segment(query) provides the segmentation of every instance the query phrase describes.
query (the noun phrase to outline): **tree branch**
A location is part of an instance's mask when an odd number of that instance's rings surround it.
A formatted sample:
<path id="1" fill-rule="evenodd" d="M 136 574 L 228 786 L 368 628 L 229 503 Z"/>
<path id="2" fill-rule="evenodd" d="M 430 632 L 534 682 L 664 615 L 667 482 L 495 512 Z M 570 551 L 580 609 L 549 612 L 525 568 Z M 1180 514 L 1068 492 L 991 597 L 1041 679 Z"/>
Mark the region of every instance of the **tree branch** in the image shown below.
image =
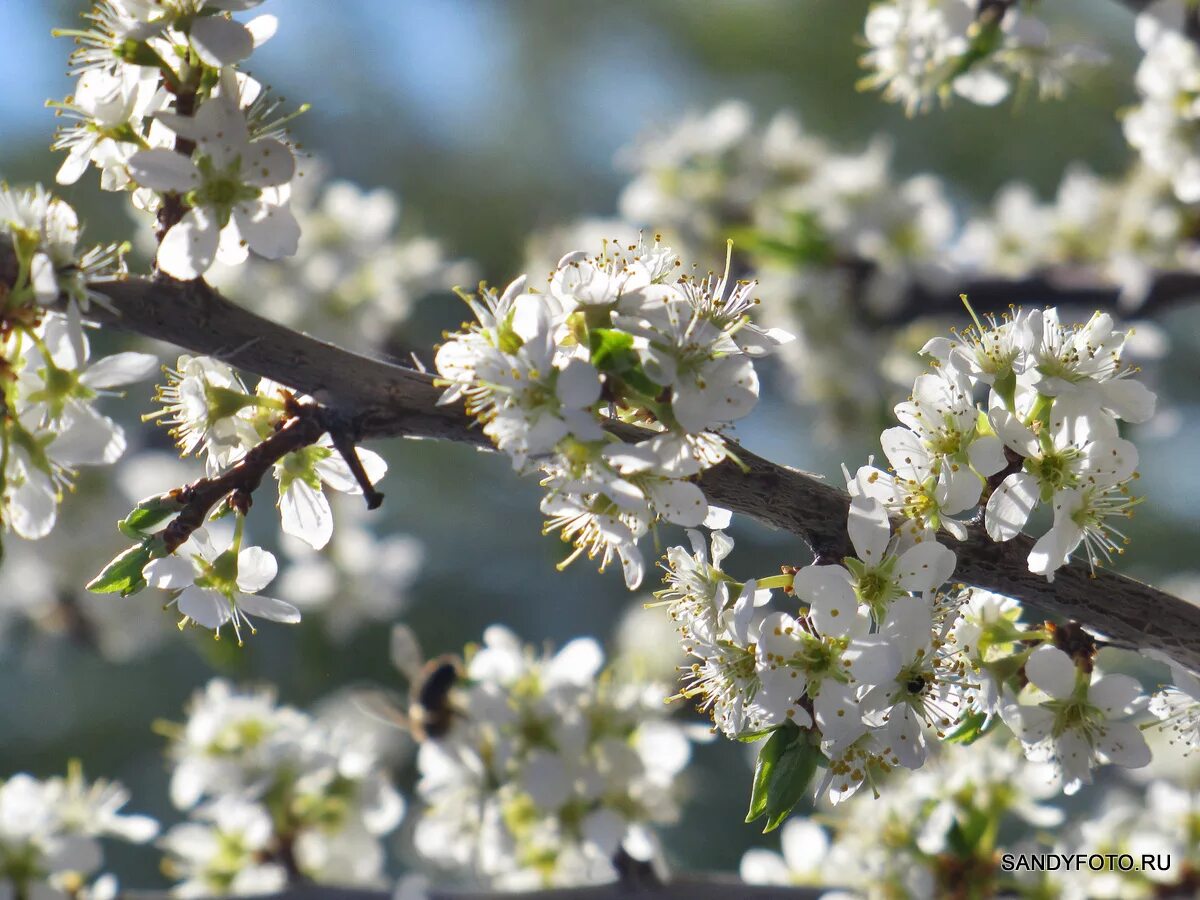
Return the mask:
<path id="1" fill-rule="evenodd" d="M 926 316 L 961 316 L 963 312 L 960 294 L 966 294 L 979 315 L 1007 312 L 1010 306 L 1051 306 L 1091 311 L 1097 309 L 1114 311 L 1127 317 L 1147 318 L 1188 302 L 1200 299 L 1200 272 L 1180 270 L 1157 272 L 1141 304 L 1125 309 L 1120 301 L 1120 289 L 1084 270 L 1065 267 L 1050 270 L 1020 279 L 977 277 L 964 282 L 961 291 L 940 290 L 918 283 L 911 287 L 900 304 L 893 309 L 870 317 L 869 324 L 876 327 L 902 324 Z"/>
<path id="2" fill-rule="evenodd" d="M 308 394 L 335 413 L 355 438 L 398 437 L 441 439 L 490 448 L 489 442 L 458 405 L 437 406 L 442 391 L 434 386 L 432 376 L 406 367 L 353 353 L 268 321 L 235 305 L 204 283 L 131 278 L 92 286 L 110 297 L 112 312 L 93 303 L 89 318 L 218 359 Z M 977 524 L 964 542 L 952 545 L 958 556 L 957 580 L 1002 593 L 1059 616 L 1078 620 L 1123 648 L 1156 648 L 1194 671 L 1200 671 L 1200 607 L 1114 572 L 1100 569 L 1093 578 L 1087 566 L 1077 562 L 1057 571 L 1053 584 L 1028 571 L 1026 559 L 1033 541 L 1025 536 L 998 545 Z M 728 461 L 705 472 L 698 481 L 710 502 L 801 538 L 821 556 L 840 558 L 850 549 L 845 526 L 849 499 L 846 493 L 816 476 L 772 463 L 740 447 L 733 448 L 748 472 Z M 638 434 L 626 426 L 617 432 L 627 439 Z"/>

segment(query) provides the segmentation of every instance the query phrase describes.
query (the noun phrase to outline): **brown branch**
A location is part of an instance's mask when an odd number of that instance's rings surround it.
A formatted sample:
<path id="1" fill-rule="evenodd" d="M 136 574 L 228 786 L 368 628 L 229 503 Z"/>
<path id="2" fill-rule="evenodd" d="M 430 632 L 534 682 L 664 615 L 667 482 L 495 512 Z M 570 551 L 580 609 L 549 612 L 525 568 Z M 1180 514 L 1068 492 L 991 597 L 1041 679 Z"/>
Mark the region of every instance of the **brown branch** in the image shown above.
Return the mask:
<path id="1" fill-rule="evenodd" d="M 185 542 L 191 534 L 205 522 L 211 509 L 227 497 L 233 507 L 244 514 L 248 511 L 253 493 L 259 486 L 267 471 L 287 454 L 316 442 L 327 429 L 318 406 L 300 406 L 297 414 L 285 423 L 273 434 L 251 449 L 240 460 L 219 476 L 201 479 L 173 493 L 174 497 L 183 507 L 161 533 L 167 552 L 172 552 Z"/>
<path id="2" fill-rule="evenodd" d="M 458 405 L 437 406 L 441 392 L 428 374 L 369 357 L 358 355 L 268 321 L 229 302 L 202 282 L 177 282 L 133 278 L 92 286 L 110 297 L 113 313 L 93 304 L 90 318 L 215 358 L 306 393 L 336 413 L 356 438 L 401 437 L 439 439 L 489 447 L 489 442 Z M 1200 671 L 1200 608 L 1117 573 L 1100 569 L 1093 578 L 1086 565 L 1074 563 L 1058 571 L 1053 584 L 1028 571 L 1026 559 L 1033 541 L 1025 536 L 1003 544 L 992 542 L 980 526 L 974 526 L 965 541 L 954 545 L 959 560 L 956 579 L 1011 596 L 1055 615 L 1080 621 L 1121 647 L 1158 649 L 1195 671 Z M 849 498 L 844 491 L 812 475 L 772 463 L 738 446 L 734 449 L 749 471 L 727 462 L 705 472 L 699 482 L 710 502 L 801 538 L 823 557 L 841 558 L 849 548 L 845 525 Z"/>
<path id="3" fill-rule="evenodd" d="M 936 289 L 922 284 L 914 284 L 895 308 L 869 317 L 869 324 L 875 327 L 894 326 L 925 317 L 961 317 L 964 309 L 959 294 L 966 294 L 976 312 L 982 315 L 1007 312 L 1011 306 L 1051 306 L 1091 311 L 1096 309 L 1113 311 L 1128 318 L 1148 318 L 1180 305 L 1200 299 L 1200 272 L 1184 271 L 1163 271 L 1155 276 L 1142 303 L 1126 309 L 1121 306 L 1119 289 L 1085 271 L 1065 267 L 1018 279 L 978 277 L 963 280 L 961 291 Z"/>
<path id="4" fill-rule="evenodd" d="M 267 321 L 231 303 L 202 283 L 161 283 L 132 279 L 102 287 L 120 317 L 94 307 L 94 318 L 216 358 L 307 393 L 345 418 L 361 438 L 396 436 L 432 438 L 489 446 L 459 406 L 437 406 L 440 392 L 426 373 L 354 354 Z M 1057 615 L 1081 621 L 1122 647 L 1160 649 L 1193 670 L 1200 670 L 1200 608 L 1114 572 L 1101 569 L 1093 578 L 1086 566 L 1076 562 L 1058 572 L 1053 584 L 1029 571 L 1026 560 L 1033 540 L 1024 536 L 1000 545 L 990 540 L 980 526 L 974 526 L 967 540 L 958 545 L 958 580 L 1009 595 Z M 819 478 L 769 462 L 742 448 L 735 449 L 747 472 L 728 462 L 706 472 L 699 481 L 709 501 L 801 537 L 822 556 L 840 558 L 849 548 L 845 529 L 848 495 Z"/>

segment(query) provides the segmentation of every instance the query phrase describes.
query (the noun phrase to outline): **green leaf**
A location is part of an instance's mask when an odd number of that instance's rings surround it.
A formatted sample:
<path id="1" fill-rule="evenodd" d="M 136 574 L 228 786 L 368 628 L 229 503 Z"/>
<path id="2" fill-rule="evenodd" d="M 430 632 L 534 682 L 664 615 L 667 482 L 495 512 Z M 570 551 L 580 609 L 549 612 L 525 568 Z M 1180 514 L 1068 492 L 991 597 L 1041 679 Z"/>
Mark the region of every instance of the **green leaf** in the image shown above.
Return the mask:
<path id="1" fill-rule="evenodd" d="M 628 333 L 613 329 L 593 328 L 588 331 L 588 342 L 591 355 L 590 360 L 597 370 L 620 379 L 634 390 L 649 398 L 655 398 L 663 388 L 649 378 L 643 368 L 637 353 L 633 348 L 633 337 Z"/>
<path id="2" fill-rule="evenodd" d="M 162 540 L 154 536 L 132 546 L 111 561 L 87 586 L 87 590 L 96 593 L 120 593 L 123 597 L 138 592 L 147 585 L 141 571 L 151 560 L 163 554 Z"/>
<path id="3" fill-rule="evenodd" d="M 601 371 L 619 373 L 626 371 L 639 363 L 633 347 L 633 335 L 613 329 L 595 328 L 589 331 L 588 338 L 592 364 Z"/>
<path id="4" fill-rule="evenodd" d="M 819 749 L 811 740 L 811 733 L 789 722 L 776 730 L 760 751 L 756 765 L 749 809 L 745 821 L 749 823 L 765 815 L 767 820 L 763 833 L 773 831 L 784 821 L 804 795 L 818 766 L 824 759 Z"/>
<path id="5" fill-rule="evenodd" d="M 949 743 L 969 745 L 993 730 L 999 722 L 999 718 L 994 716 L 988 723 L 986 715 L 980 712 L 973 712 L 966 715 L 958 727 L 946 735 L 944 740 Z"/>
<path id="6" fill-rule="evenodd" d="M 823 756 L 818 747 L 809 741 L 810 732 L 794 729 L 797 733 L 794 741 L 785 747 L 773 769 L 768 788 L 768 799 L 765 812 L 767 820 L 763 833 L 769 833 L 781 825 L 805 794 Z"/>
<path id="7" fill-rule="evenodd" d="M 746 823 L 753 822 L 766 812 L 769 786 L 775 768 L 786 744 L 794 738 L 785 726 L 774 731 L 771 737 L 760 749 L 755 768 L 749 809 L 745 819 Z"/>
<path id="8" fill-rule="evenodd" d="M 149 530 L 181 511 L 184 505 L 175 494 L 166 493 L 145 499 L 139 502 L 126 518 L 118 523 L 119 530 L 128 537 L 137 541 L 143 539 Z"/>

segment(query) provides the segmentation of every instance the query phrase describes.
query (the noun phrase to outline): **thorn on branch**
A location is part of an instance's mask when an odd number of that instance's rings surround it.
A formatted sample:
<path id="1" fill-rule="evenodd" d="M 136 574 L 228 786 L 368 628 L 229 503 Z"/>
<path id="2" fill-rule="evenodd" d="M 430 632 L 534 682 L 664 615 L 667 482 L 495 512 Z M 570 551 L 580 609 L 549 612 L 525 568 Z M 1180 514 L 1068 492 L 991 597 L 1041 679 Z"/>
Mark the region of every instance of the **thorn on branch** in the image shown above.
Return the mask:
<path id="1" fill-rule="evenodd" d="M 334 447 L 344 460 L 361 488 L 369 510 L 377 509 L 383 503 L 384 495 L 375 488 L 364 468 L 358 455 L 350 427 L 342 417 L 326 409 L 321 415 L 323 427 L 329 434 Z"/>

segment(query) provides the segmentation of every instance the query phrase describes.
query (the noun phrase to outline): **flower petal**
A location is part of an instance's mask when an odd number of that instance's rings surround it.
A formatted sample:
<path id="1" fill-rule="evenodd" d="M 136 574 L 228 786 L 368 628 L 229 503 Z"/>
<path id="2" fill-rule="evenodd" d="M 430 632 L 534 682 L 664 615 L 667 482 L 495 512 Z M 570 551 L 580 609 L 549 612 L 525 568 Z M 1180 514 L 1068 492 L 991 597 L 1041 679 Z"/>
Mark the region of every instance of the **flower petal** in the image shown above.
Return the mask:
<path id="1" fill-rule="evenodd" d="M 1054 699 L 1065 699 L 1071 696 L 1075 688 L 1077 671 L 1075 664 L 1064 651 L 1049 645 L 1042 645 L 1035 649 L 1030 655 L 1025 665 L 1025 673 L 1030 682 Z"/>
<path id="2" fill-rule="evenodd" d="M 202 207 L 197 207 L 188 211 L 181 220 L 168 231 L 158 249 L 157 260 L 158 266 L 164 273 L 181 280 L 191 280 L 201 276 L 211 267 L 217 251 L 220 230 L 212 212 Z"/>

